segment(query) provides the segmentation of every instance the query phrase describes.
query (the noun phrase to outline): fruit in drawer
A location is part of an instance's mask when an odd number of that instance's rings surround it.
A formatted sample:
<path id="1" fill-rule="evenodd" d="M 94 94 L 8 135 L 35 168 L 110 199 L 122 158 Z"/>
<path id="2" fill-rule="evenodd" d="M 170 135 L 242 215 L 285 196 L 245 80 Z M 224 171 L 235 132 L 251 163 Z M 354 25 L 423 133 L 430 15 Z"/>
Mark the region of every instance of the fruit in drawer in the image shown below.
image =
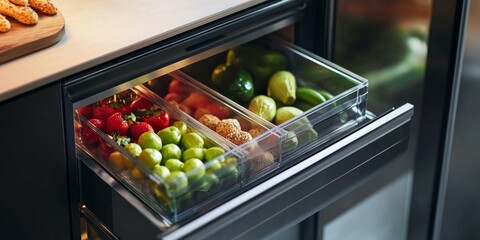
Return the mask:
<path id="1" fill-rule="evenodd" d="M 323 89 L 318 91 L 326 100 L 328 100 L 334 97 L 331 93 Z"/>
<path id="2" fill-rule="evenodd" d="M 177 127 L 180 130 L 182 138 L 186 133 L 187 135 L 188 130 L 188 126 L 184 122 L 180 121 L 175 121 L 173 124 L 173 126 Z"/>
<path id="3" fill-rule="evenodd" d="M 178 145 L 170 143 L 163 146 L 160 152 L 162 153 L 162 156 L 164 160 L 164 162 L 170 159 L 181 159 L 182 155 L 182 151 Z"/>
<path id="4" fill-rule="evenodd" d="M 179 109 L 184 112 L 188 115 L 191 115 L 192 114 L 192 110 L 188 107 L 175 101 L 171 100 L 172 101 L 167 101 L 171 104 L 176 108 Z"/>
<path id="5" fill-rule="evenodd" d="M 138 157 L 138 160 L 143 163 L 146 167 L 152 170 L 153 170 L 154 166 L 161 163 L 162 159 L 163 158 L 161 152 L 157 150 L 152 148 L 144 148 Z"/>
<path id="6" fill-rule="evenodd" d="M 240 104 L 244 104 L 249 102 L 252 98 L 254 93 L 254 86 L 252 76 L 246 70 L 239 66 L 235 64 L 225 64 L 221 63 L 214 70 L 212 74 L 212 81 L 214 88 L 234 101 Z"/>
<path id="7" fill-rule="evenodd" d="M 167 167 L 159 165 L 155 165 L 153 169 L 153 172 L 163 179 L 165 179 L 170 175 L 170 171 Z"/>
<path id="8" fill-rule="evenodd" d="M 166 94 L 163 98 L 167 101 L 174 101 L 178 103 L 181 102 L 188 97 L 188 94 L 171 93 Z"/>
<path id="9" fill-rule="evenodd" d="M 191 158 L 187 160 L 186 160 L 183 166 L 182 170 L 186 175 L 189 181 L 193 182 L 203 177 L 206 171 L 205 165 L 203 163 L 200 159 L 195 158 Z"/>
<path id="10" fill-rule="evenodd" d="M 189 94 L 187 98 L 186 98 L 182 101 L 179 103 L 187 107 L 193 112 L 195 112 L 197 109 L 208 105 L 211 104 L 211 100 L 208 97 L 201 93 L 194 91 Z"/>
<path id="11" fill-rule="evenodd" d="M 193 148 L 191 147 L 203 148 L 205 143 L 204 139 L 197 133 L 193 132 L 192 132 L 185 134 L 182 139 L 182 145 L 186 148 Z"/>
<path id="12" fill-rule="evenodd" d="M 98 143 L 98 135 L 90 128 L 86 126 L 85 125 L 82 129 L 81 133 L 82 135 L 82 140 L 89 144 L 94 144 Z M 99 119 L 92 118 L 88 120 L 88 121 L 94 125 L 94 126 L 103 131 L 105 128 L 105 122 Z"/>
<path id="13" fill-rule="evenodd" d="M 193 117 L 198 120 L 202 117 L 207 114 L 212 115 L 220 119 L 222 119 L 229 118 L 232 114 L 230 108 L 222 104 L 214 103 L 213 102 L 203 107 L 199 108 L 194 112 Z"/>
<path id="14" fill-rule="evenodd" d="M 145 132 L 154 132 L 154 130 L 152 126 L 146 122 L 136 122 L 132 124 L 129 129 L 130 136 L 135 140 L 137 140 L 141 134 L 142 134 Z"/>
<path id="15" fill-rule="evenodd" d="M 228 85 L 228 87 L 223 91 L 225 95 L 230 96 L 232 100 L 242 105 L 247 103 L 252 99 L 254 91 L 253 82 L 250 76 L 246 74 L 246 72 L 244 72 L 244 73 L 239 75 L 236 79 L 234 79 L 232 83 Z"/>
<path id="16" fill-rule="evenodd" d="M 181 160 L 177 159 L 169 159 L 165 162 L 164 166 L 168 168 L 171 172 L 176 171 L 182 171 L 183 166 L 184 164 Z"/>
<path id="17" fill-rule="evenodd" d="M 256 43 L 248 43 L 229 50 L 227 54 L 226 63 L 239 65 L 245 68 L 250 73 L 253 78 L 255 91 L 255 94 L 263 94 L 266 90 L 269 78 L 274 72 L 286 69 L 287 61 L 285 56 L 279 52 L 264 48 L 264 47 Z"/>
<path id="18" fill-rule="evenodd" d="M 204 150 L 203 148 L 193 147 L 191 148 L 189 148 L 184 151 L 183 154 L 182 158 L 185 163 L 187 159 L 196 158 L 202 160 L 204 159 Z"/>
<path id="19" fill-rule="evenodd" d="M 223 104 L 216 103 L 212 103 L 205 107 L 212 115 L 216 116 L 221 119 L 229 118 L 232 114 L 232 113 L 231 109 L 227 106 Z"/>
<path id="20" fill-rule="evenodd" d="M 106 103 L 97 103 L 93 108 L 92 106 L 91 115 L 92 117 L 104 120 L 108 119 L 109 117 L 115 113 L 119 112 L 123 114 L 124 115 L 129 115 L 131 112 L 130 105 L 126 103 L 118 102 L 110 102 Z"/>
<path id="21" fill-rule="evenodd" d="M 258 95 L 251 100 L 248 106 L 248 109 L 257 115 L 264 119 L 268 121 L 272 121 L 274 119 L 276 112 L 277 107 L 275 102 L 274 99 L 264 95 Z"/>
<path id="22" fill-rule="evenodd" d="M 135 121 L 135 115 L 131 114 L 132 115 L 124 115 L 120 112 L 116 112 L 109 117 L 108 118 L 106 122 L 106 133 L 111 135 L 115 132 L 116 132 L 120 135 L 124 136 L 127 135 L 129 128 L 129 122 L 127 121 Z"/>
<path id="23" fill-rule="evenodd" d="M 170 126 L 168 127 L 163 129 L 158 132 L 157 134 L 161 139 L 163 144 L 179 144 L 182 138 L 182 134 L 180 130 L 176 127 L 174 126 Z"/>
<path id="24" fill-rule="evenodd" d="M 131 111 L 135 112 L 140 110 L 147 109 L 153 106 L 153 103 L 152 103 L 148 100 L 144 98 L 140 97 L 131 102 L 130 107 Z"/>
<path id="25" fill-rule="evenodd" d="M 152 126 L 154 131 L 157 132 L 169 126 L 170 124 L 170 117 L 169 113 L 159 109 L 155 109 L 155 110 L 149 112 L 147 115 L 143 116 L 142 121 L 147 123 Z"/>
<path id="26" fill-rule="evenodd" d="M 124 171 L 134 166 L 134 164 L 130 162 L 130 160 L 120 152 L 119 151 L 115 151 L 110 154 L 108 158 L 110 164 L 113 165 L 114 168 L 120 172 Z"/>
<path id="27" fill-rule="evenodd" d="M 219 147 L 212 147 L 210 148 L 209 148 L 205 151 L 204 156 L 205 161 L 210 161 L 221 155 L 225 153 L 224 149 L 223 149 Z"/>
<path id="28" fill-rule="evenodd" d="M 168 87 L 168 93 L 174 93 L 182 95 L 188 94 L 189 92 L 189 88 L 179 80 L 175 78 L 173 78 L 170 83 Z"/>
<path id="29" fill-rule="evenodd" d="M 111 115 L 119 111 L 112 107 L 107 105 L 101 105 L 103 106 L 98 106 L 93 108 L 92 111 L 92 117 L 95 118 L 104 120 L 108 119 Z"/>
<path id="30" fill-rule="evenodd" d="M 267 91 L 267 95 L 271 97 L 275 100 L 287 105 L 290 105 L 294 103 L 296 99 L 296 93 L 297 89 L 295 76 L 289 71 L 282 70 L 274 73 L 269 79 Z"/>
<path id="31" fill-rule="evenodd" d="M 135 166 L 128 170 L 128 172 L 133 179 L 139 180 L 143 180 L 147 178 L 147 177 L 139 167 Z"/>
<path id="32" fill-rule="evenodd" d="M 142 149 L 140 145 L 136 143 L 129 143 L 123 148 L 129 152 L 133 157 L 137 158 L 140 154 L 142 151 Z"/>
<path id="33" fill-rule="evenodd" d="M 162 141 L 160 137 L 154 132 L 146 132 L 142 134 L 141 134 L 139 138 L 137 143 L 142 147 L 142 149 L 148 148 L 152 148 L 160 151 L 162 148 Z"/>
<path id="34" fill-rule="evenodd" d="M 92 113 L 93 107 L 88 105 L 83 107 L 82 107 L 78 109 L 77 110 L 78 113 L 87 119 L 90 119 L 92 117 Z"/>
<path id="35" fill-rule="evenodd" d="M 218 171 L 222 168 L 222 166 L 220 162 L 220 160 L 214 159 L 212 160 L 208 160 L 210 161 L 205 162 L 206 171 L 210 173 L 212 173 Z"/>
<path id="36" fill-rule="evenodd" d="M 325 97 L 318 91 L 314 89 L 306 87 L 298 87 L 297 90 L 298 100 L 308 103 L 314 106 L 322 103 L 326 101 Z"/>
<path id="37" fill-rule="evenodd" d="M 188 180 L 187 176 L 184 172 L 180 171 L 171 171 L 170 175 L 168 175 L 166 179 L 165 179 L 168 184 L 168 187 L 171 192 L 175 195 L 180 195 L 188 191 Z"/>
<path id="38" fill-rule="evenodd" d="M 210 190 L 213 186 L 219 183 L 219 178 L 214 173 L 210 172 L 206 172 L 204 176 L 202 178 L 202 182 L 203 180 L 201 187 L 200 185 L 200 189 L 203 191 L 207 191 Z"/>
<path id="39" fill-rule="evenodd" d="M 225 175 L 226 178 L 235 179 L 239 176 L 240 173 L 238 169 L 238 164 L 236 159 L 232 157 L 228 158 L 227 158 L 222 161 L 220 161 L 221 167 L 222 165 L 222 170 Z"/>
<path id="40" fill-rule="evenodd" d="M 274 122 L 277 125 L 279 125 L 293 118 L 302 114 L 304 112 L 303 111 L 295 107 L 290 106 L 286 106 L 277 109 L 277 113 L 275 117 Z"/>

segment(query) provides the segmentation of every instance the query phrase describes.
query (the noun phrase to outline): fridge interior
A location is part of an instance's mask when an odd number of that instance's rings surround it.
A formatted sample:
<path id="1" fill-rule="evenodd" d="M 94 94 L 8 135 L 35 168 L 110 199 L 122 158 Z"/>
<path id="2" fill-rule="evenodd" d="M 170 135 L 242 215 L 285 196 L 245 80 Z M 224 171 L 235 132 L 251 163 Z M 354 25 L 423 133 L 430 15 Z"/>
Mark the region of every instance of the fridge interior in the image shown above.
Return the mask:
<path id="1" fill-rule="evenodd" d="M 367 110 L 368 80 L 327 61 L 285 40 L 285 33 L 291 32 L 290 26 L 272 34 L 229 43 L 137 77 L 114 88 L 100 92 L 74 103 L 75 111 L 75 135 L 78 159 L 90 157 L 132 193 L 168 226 L 188 221 L 222 204 L 292 165 L 301 161 L 303 156 L 318 151 L 354 131 L 355 127 L 366 124 L 376 116 Z M 270 86 L 270 79 L 255 91 L 251 90 L 248 100 L 239 100 L 218 86 L 211 85 L 212 73 L 218 65 L 225 65 L 228 54 L 234 49 L 257 44 L 265 49 L 257 52 L 273 54 L 282 58 L 282 66 L 274 66 L 267 75 L 283 70 L 293 73 L 295 89 L 291 94 L 303 87 L 303 95 L 293 96 L 294 101 L 282 101 L 283 90 L 274 94 L 275 87 L 288 88 L 293 79 L 284 79 L 277 85 Z M 136 115 L 134 119 L 122 119 L 121 124 L 135 125 L 150 116 L 163 117 L 163 127 L 146 131 L 149 136 L 140 141 L 140 135 L 131 131 L 130 127 L 120 134 L 118 129 L 107 125 L 113 108 L 121 116 Z M 249 104 L 260 94 L 260 107 Z M 105 123 L 91 122 L 90 118 L 99 118 Z M 168 129 L 173 132 L 159 134 L 163 129 Z M 192 137 L 192 141 L 184 140 L 187 134 Z M 284 115 L 277 115 L 283 107 Z M 262 55 L 252 57 L 262 60 Z M 300 99 L 308 102 L 300 104 Z"/>

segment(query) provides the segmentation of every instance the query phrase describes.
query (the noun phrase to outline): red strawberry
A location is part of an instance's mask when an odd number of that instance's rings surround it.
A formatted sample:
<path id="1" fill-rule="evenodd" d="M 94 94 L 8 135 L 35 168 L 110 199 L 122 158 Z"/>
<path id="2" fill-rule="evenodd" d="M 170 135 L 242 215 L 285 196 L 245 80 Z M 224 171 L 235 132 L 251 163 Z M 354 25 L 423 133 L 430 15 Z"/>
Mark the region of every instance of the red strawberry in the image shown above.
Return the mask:
<path id="1" fill-rule="evenodd" d="M 107 104 L 109 105 L 103 105 L 101 108 L 101 109 L 103 113 L 104 118 L 102 119 L 107 119 L 112 115 L 115 113 L 120 112 L 120 110 L 119 109 L 114 107 L 112 104 Z"/>
<path id="2" fill-rule="evenodd" d="M 151 115 L 143 118 L 143 122 L 145 122 L 152 126 L 154 131 L 157 132 L 169 126 L 170 124 L 170 117 L 168 113 L 162 110 L 160 110 L 155 112 Z"/>
<path id="3" fill-rule="evenodd" d="M 123 136 L 127 134 L 129 127 L 129 123 L 126 121 L 131 119 L 132 118 L 128 116 L 124 117 L 120 112 L 117 112 L 113 114 L 107 119 L 106 126 L 106 133 L 108 134 L 112 134 L 115 132 L 119 133 L 118 134 Z M 132 113 L 133 117 L 135 116 Z"/>
<path id="4" fill-rule="evenodd" d="M 91 106 L 87 106 L 77 109 L 77 112 L 81 115 L 88 119 L 91 118 L 92 114 L 93 107 Z"/>
<path id="5" fill-rule="evenodd" d="M 111 153 L 115 151 L 115 149 L 103 139 L 100 139 L 99 144 L 100 142 L 99 146 L 101 157 L 103 160 L 108 161 L 108 159 Z"/>
<path id="6" fill-rule="evenodd" d="M 128 114 L 132 113 L 131 109 L 129 104 L 123 104 L 119 107 L 119 111 L 124 115 L 130 115 Z"/>
<path id="7" fill-rule="evenodd" d="M 105 123 L 104 121 L 99 119 L 92 118 L 88 120 L 99 129 L 103 131 L 105 130 Z"/>
<path id="8" fill-rule="evenodd" d="M 86 126 L 85 125 L 82 129 L 82 139 L 86 142 L 90 144 L 96 144 L 98 141 L 98 136 L 90 127 Z M 90 122 L 96 127 L 101 130 L 105 130 L 104 129 L 105 126 L 103 121 L 99 119 L 95 119 L 94 118 L 87 120 Z"/>
<path id="9" fill-rule="evenodd" d="M 92 116 L 90 117 L 98 119 L 105 120 L 103 112 L 101 107 L 94 107 L 92 110 Z"/>
<path id="10" fill-rule="evenodd" d="M 81 133 L 83 142 L 87 143 L 88 144 L 92 144 L 92 145 L 96 144 L 98 140 L 98 136 L 97 135 L 94 131 L 89 128 L 85 126 L 85 127 L 82 128 Z"/>
<path id="11" fill-rule="evenodd" d="M 140 97 L 136 99 L 130 104 L 131 111 L 135 112 L 139 110 L 146 109 L 150 108 L 153 104 L 148 100 Z"/>
<path id="12" fill-rule="evenodd" d="M 131 137 L 135 140 L 137 140 L 141 134 L 148 131 L 153 132 L 154 130 L 151 125 L 145 122 L 138 122 L 131 125 L 129 130 L 130 132 Z"/>

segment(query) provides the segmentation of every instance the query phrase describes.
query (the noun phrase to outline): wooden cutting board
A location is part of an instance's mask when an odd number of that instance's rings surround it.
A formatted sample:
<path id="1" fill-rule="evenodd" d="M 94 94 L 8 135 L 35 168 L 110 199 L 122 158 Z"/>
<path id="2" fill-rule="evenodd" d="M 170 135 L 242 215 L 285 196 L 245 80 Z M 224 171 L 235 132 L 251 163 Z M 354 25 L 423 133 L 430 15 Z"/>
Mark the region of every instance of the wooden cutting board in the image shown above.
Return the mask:
<path id="1" fill-rule="evenodd" d="M 42 14 L 37 11 L 39 19 L 36 25 L 31 26 L 22 24 L 13 19 L 14 18 L 7 17 L 11 24 L 11 29 L 5 33 L 0 33 L 0 63 L 22 56 L 27 54 L 50 46 L 58 42 L 64 36 L 64 25 L 65 27 L 64 19 L 61 13 L 57 11 L 57 14 L 51 16 Z"/>

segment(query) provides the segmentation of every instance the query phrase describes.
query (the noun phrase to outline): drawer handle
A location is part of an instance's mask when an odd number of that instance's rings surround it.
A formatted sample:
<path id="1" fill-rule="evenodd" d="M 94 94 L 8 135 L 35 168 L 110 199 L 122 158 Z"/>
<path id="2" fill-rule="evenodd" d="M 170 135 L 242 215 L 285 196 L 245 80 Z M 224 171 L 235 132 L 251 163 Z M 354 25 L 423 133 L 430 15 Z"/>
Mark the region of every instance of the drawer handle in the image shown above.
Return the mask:
<path id="1" fill-rule="evenodd" d="M 214 44 L 220 40 L 226 37 L 225 36 L 223 33 L 222 35 L 218 35 L 209 39 L 206 40 L 199 43 L 197 43 L 185 48 L 185 50 L 189 52 L 192 51 L 199 49 L 203 47 L 212 46 L 210 45 Z"/>

